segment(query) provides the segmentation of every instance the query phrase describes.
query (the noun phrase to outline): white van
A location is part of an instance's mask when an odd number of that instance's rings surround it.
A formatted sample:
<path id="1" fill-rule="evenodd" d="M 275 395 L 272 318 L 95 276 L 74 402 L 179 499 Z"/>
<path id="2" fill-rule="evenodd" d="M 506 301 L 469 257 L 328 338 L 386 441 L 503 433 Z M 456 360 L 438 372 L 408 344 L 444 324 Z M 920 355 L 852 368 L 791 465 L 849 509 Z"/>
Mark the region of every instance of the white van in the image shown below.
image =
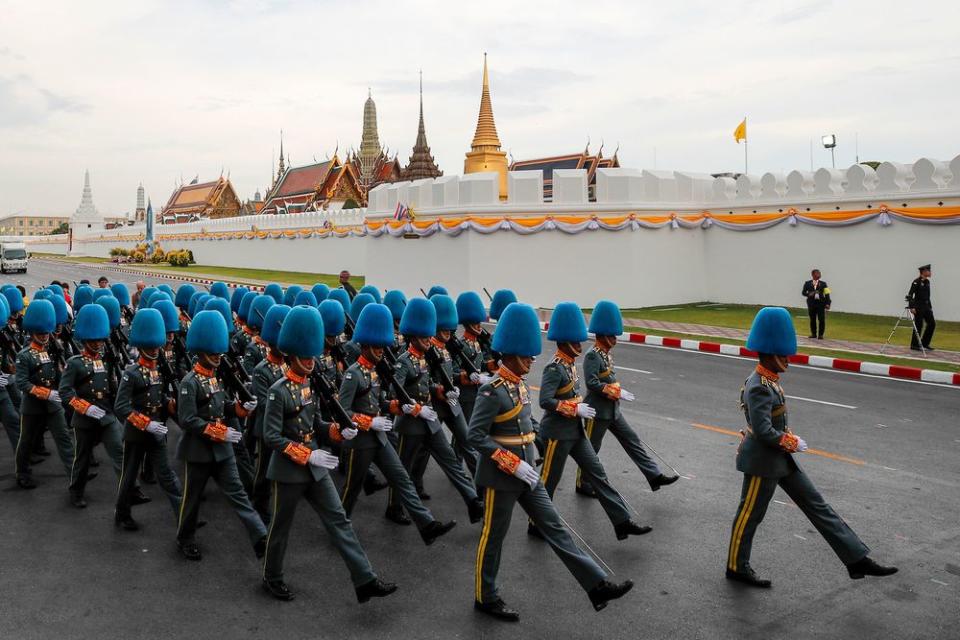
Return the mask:
<path id="1" fill-rule="evenodd" d="M 27 273 L 27 265 L 28 259 L 25 242 L 4 242 L 0 244 L 0 273 L 15 272 Z"/>

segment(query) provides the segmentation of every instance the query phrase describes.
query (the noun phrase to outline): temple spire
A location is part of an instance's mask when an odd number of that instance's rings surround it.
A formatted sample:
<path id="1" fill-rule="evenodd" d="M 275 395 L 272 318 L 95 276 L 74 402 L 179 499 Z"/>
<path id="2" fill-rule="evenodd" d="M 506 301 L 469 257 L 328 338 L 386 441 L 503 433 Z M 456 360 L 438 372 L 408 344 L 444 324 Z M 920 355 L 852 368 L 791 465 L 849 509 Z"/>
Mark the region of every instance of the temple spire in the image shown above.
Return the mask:
<path id="1" fill-rule="evenodd" d="M 442 172 L 437 165 L 427 142 L 425 130 L 423 106 L 423 86 L 421 69 L 420 74 L 420 105 L 418 131 L 413 151 L 408 164 L 401 172 L 401 178 L 405 180 L 413 180 L 425 178 L 435 178 L 441 176 Z"/>
<path id="2" fill-rule="evenodd" d="M 372 98 L 372 92 L 368 86 L 368 97 L 364 105 L 362 134 L 359 155 L 359 182 L 365 190 L 370 188 L 374 183 L 378 166 L 382 164 L 385 154 L 380 144 L 378 134 L 376 105 Z"/>
<path id="3" fill-rule="evenodd" d="M 280 146 L 279 163 L 276 181 L 280 182 L 279 181 L 282 177 L 285 171 L 284 157 L 283 146 L 283 132 L 284 131 L 280 130 Z"/>
<path id="4" fill-rule="evenodd" d="M 490 95 L 487 59 L 488 54 L 484 53 L 484 59 L 482 89 L 480 107 L 475 135 L 470 148 L 475 151 L 482 149 L 499 150 L 501 145 L 496 128 Z"/>

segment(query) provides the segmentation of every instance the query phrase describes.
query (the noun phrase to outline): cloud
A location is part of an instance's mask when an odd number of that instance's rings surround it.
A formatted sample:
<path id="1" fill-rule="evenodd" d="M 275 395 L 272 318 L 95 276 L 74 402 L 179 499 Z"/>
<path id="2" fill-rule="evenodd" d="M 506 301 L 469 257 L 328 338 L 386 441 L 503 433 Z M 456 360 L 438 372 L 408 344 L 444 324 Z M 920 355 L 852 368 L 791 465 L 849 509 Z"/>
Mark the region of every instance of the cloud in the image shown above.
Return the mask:
<path id="1" fill-rule="evenodd" d="M 26 60 L 24 56 L 14 51 L 8 46 L 0 46 L 0 57 L 4 57 L 11 58 L 15 60 L 21 61 Z"/>
<path id="2" fill-rule="evenodd" d="M 574 72 L 567 69 L 544 67 L 521 67 L 510 70 L 490 70 L 489 74 L 492 91 L 498 96 L 520 95 L 525 96 L 535 95 L 547 91 L 568 90 L 571 86 L 590 80 L 591 76 Z M 424 93 L 441 93 L 461 95 L 475 95 L 479 97 L 482 84 L 482 66 L 474 71 L 445 79 L 424 78 Z M 368 84 L 376 94 L 412 94 L 418 91 L 418 76 L 408 71 L 390 74 Z"/>
<path id="3" fill-rule="evenodd" d="M 83 114 L 90 111 L 90 107 L 84 103 L 69 97 L 36 85 L 30 76 L 23 74 L 12 76 L 0 76 L 0 127 L 11 128 L 41 124 L 45 122 L 57 113 Z"/>
<path id="4" fill-rule="evenodd" d="M 824 11 L 832 4 L 832 0 L 809 0 L 800 3 L 793 7 L 787 8 L 773 16 L 772 21 L 781 24 L 785 24 L 808 19 Z"/>

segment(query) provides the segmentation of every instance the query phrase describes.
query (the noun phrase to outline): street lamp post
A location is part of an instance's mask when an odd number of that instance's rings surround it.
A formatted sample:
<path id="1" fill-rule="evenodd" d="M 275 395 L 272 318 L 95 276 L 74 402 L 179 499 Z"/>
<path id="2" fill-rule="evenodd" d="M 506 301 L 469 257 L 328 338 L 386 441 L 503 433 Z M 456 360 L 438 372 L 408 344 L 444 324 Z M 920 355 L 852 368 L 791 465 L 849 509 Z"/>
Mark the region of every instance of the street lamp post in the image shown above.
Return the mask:
<path id="1" fill-rule="evenodd" d="M 830 150 L 832 163 L 832 168 L 836 169 L 835 158 L 835 154 L 834 150 L 837 142 L 837 138 L 835 134 L 830 134 L 822 136 L 821 140 L 823 147 Z"/>

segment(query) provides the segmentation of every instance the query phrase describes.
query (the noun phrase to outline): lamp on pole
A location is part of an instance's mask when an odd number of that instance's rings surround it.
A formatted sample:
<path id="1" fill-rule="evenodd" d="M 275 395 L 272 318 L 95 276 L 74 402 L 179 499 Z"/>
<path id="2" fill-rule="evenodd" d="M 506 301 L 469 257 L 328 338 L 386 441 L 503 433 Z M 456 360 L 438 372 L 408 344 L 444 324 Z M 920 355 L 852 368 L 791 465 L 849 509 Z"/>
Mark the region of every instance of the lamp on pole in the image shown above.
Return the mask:
<path id="1" fill-rule="evenodd" d="M 821 141 L 824 148 L 829 149 L 831 153 L 832 166 L 835 170 L 835 154 L 834 150 L 837 142 L 837 138 L 835 134 L 830 134 L 822 136 Z"/>

